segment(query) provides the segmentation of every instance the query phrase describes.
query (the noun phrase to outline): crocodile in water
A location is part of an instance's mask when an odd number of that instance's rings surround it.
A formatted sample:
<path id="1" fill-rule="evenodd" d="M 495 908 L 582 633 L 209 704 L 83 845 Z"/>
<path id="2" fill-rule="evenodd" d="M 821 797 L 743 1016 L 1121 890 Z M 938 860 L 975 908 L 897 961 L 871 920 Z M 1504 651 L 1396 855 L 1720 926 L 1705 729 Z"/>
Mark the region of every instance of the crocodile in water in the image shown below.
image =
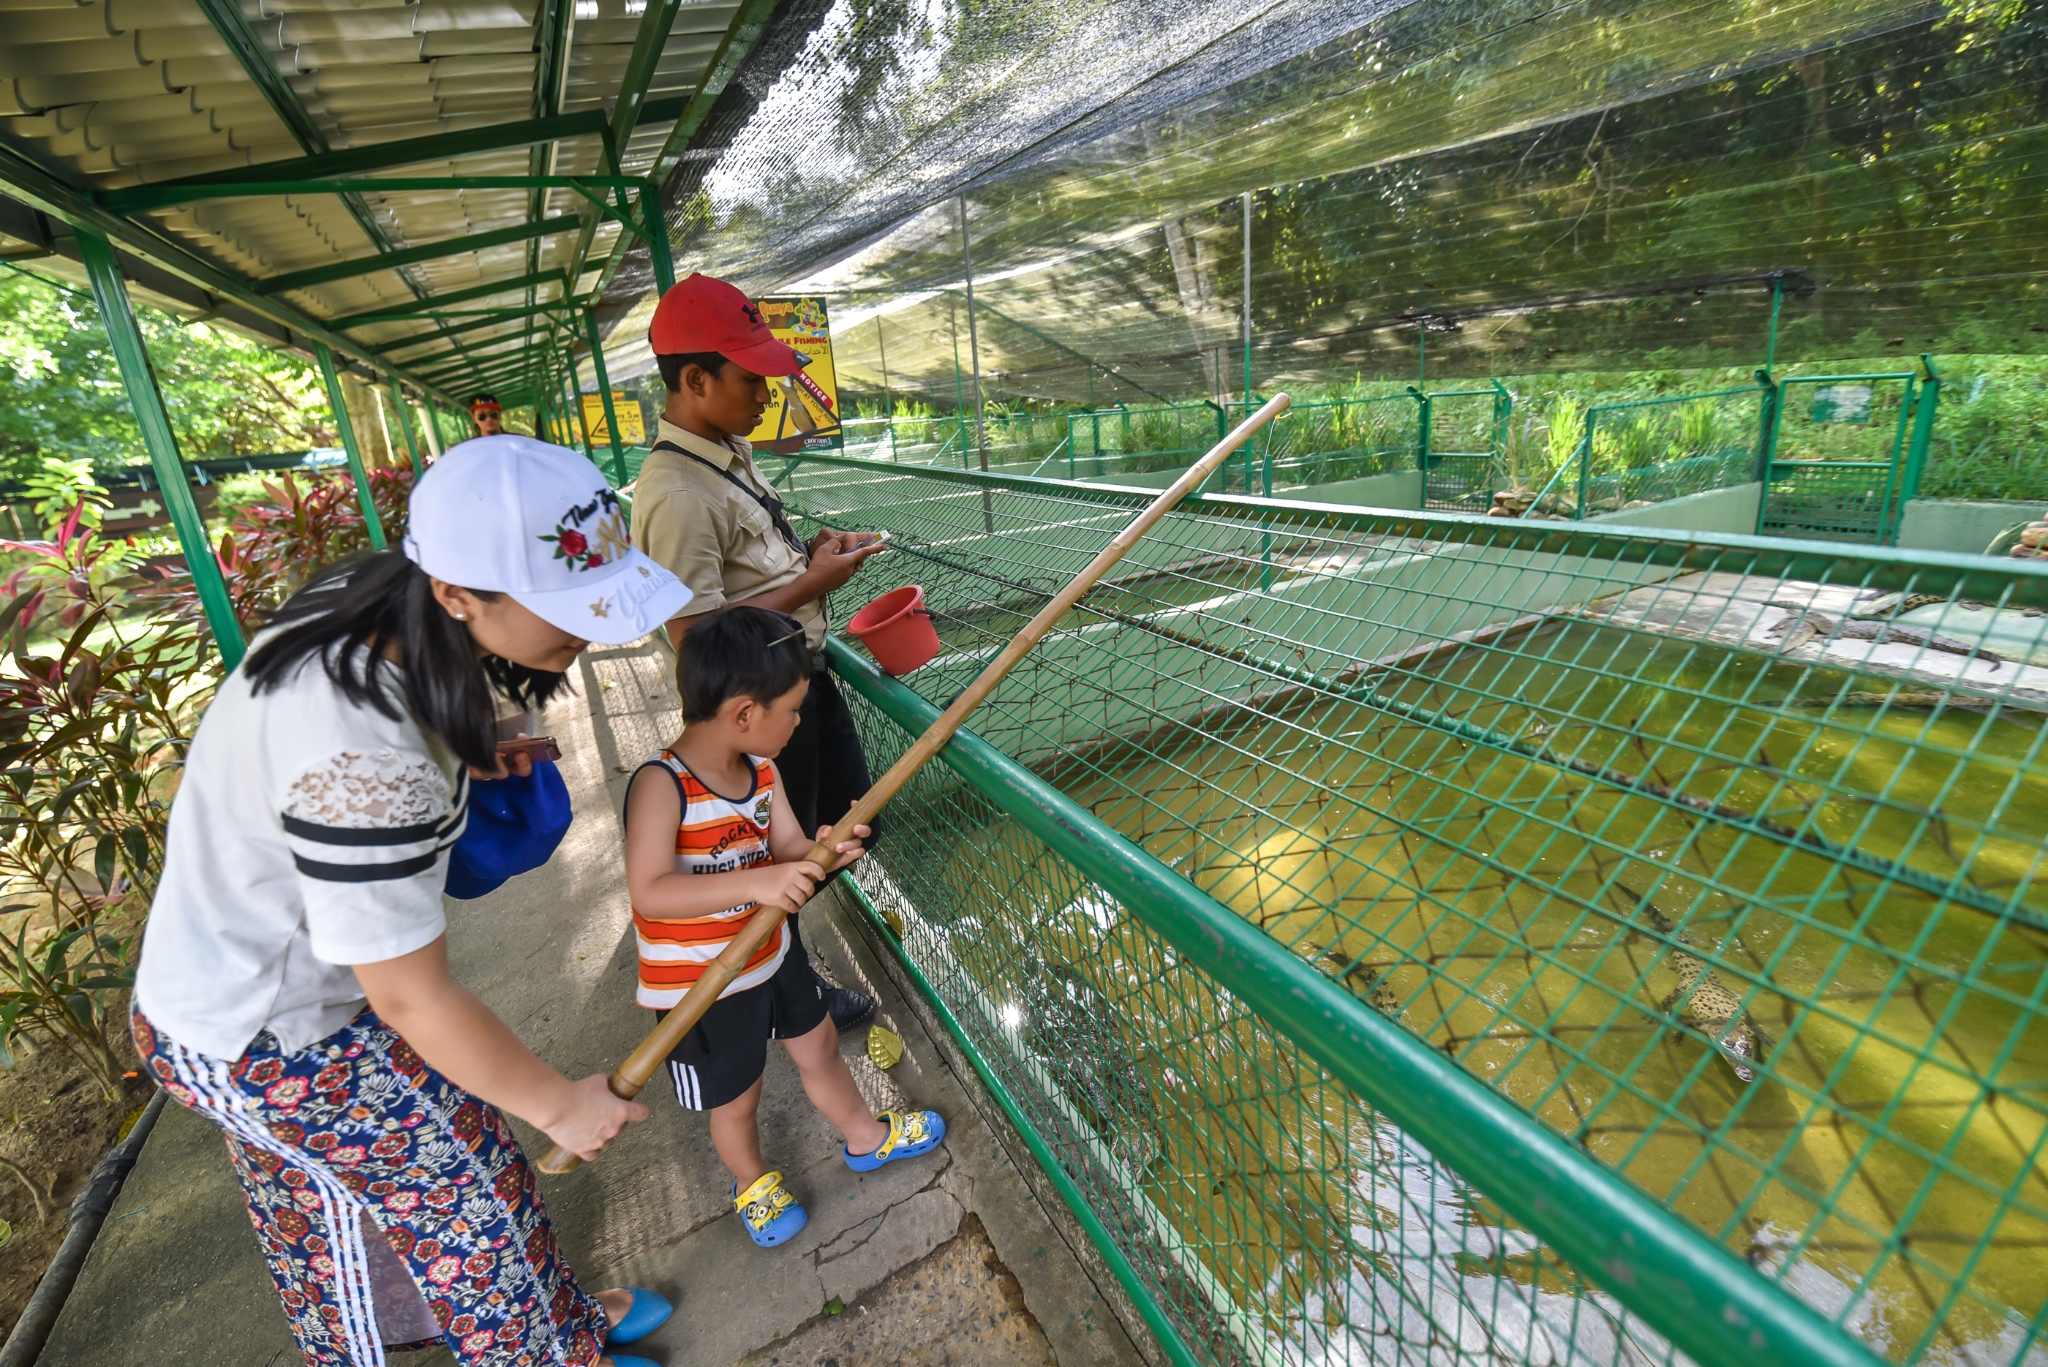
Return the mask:
<path id="1" fill-rule="evenodd" d="M 1682 947 L 1692 943 L 1658 907 L 1626 888 L 1618 889 L 1631 898 L 1654 927 L 1677 942 L 1668 952 L 1663 965 L 1678 974 L 1679 986 L 1658 1004 L 1661 1012 L 1669 1014 L 1682 1003 L 1683 1012 L 1696 1029 L 1708 1037 L 1744 1084 L 1755 1079 L 1753 1064 L 1764 1061 L 1771 1042 L 1742 1006 L 1740 999 L 1699 956 Z"/>

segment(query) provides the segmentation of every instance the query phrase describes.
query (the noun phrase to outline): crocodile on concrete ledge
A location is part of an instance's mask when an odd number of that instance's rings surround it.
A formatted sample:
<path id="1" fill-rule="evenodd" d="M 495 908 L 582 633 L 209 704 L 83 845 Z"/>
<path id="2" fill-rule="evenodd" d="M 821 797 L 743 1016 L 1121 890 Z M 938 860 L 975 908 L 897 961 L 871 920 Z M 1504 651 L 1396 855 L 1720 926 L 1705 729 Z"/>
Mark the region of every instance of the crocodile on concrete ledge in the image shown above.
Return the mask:
<path id="1" fill-rule="evenodd" d="M 1784 637 L 1778 649 L 1782 653 L 1814 640 L 1861 639 L 1881 643 L 1901 643 L 1988 661 L 1995 670 L 2008 659 L 1976 644 L 1939 634 L 1924 628 L 1887 621 L 1850 618 L 1837 619 L 1801 605 L 1774 602 L 1769 605 L 1786 610 L 1788 615 L 1767 629 L 1764 634 Z"/>

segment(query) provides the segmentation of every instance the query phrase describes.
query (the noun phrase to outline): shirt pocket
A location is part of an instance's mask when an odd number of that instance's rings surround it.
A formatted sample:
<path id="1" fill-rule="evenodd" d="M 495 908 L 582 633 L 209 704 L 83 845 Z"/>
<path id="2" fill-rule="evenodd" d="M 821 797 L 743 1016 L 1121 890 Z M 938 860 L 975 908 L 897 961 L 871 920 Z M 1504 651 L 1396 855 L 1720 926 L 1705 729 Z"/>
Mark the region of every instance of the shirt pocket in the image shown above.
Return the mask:
<path id="1" fill-rule="evenodd" d="M 763 575 L 773 575 L 789 568 L 792 562 L 792 553 L 778 533 L 768 512 L 750 499 L 739 506 L 737 522 L 741 535 L 736 557 Z"/>

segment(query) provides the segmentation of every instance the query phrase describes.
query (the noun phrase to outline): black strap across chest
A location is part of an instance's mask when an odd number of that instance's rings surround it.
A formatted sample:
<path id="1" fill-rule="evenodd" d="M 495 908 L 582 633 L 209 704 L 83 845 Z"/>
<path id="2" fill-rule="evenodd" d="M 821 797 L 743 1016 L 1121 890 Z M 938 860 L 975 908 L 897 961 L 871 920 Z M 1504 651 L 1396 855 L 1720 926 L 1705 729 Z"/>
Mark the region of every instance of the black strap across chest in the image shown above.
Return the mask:
<path id="1" fill-rule="evenodd" d="M 710 469 L 757 502 L 769 516 L 775 528 L 794 551 L 808 559 L 808 547 L 798 536 L 788 518 L 782 500 L 771 494 L 764 494 L 734 473 L 730 464 L 722 467 L 674 442 L 664 440 L 656 443 L 651 449 L 673 451 Z"/>

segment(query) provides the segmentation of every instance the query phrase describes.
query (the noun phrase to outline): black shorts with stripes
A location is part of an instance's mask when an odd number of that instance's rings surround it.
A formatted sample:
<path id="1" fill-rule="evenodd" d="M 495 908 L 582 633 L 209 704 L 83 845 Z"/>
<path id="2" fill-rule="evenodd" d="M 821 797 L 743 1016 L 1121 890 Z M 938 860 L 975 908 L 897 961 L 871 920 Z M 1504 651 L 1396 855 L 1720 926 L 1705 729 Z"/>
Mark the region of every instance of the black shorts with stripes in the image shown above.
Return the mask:
<path id="1" fill-rule="evenodd" d="M 792 933 L 788 952 L 770 980 L 717 1001 L 669 1055 L 668 1066 L 679 1104 L 690 1110 L 708 1110 L 738 1099 L 763 1075 L 769 1039 L 792 1039 L 807 1035 L 828 1017 L 823 986 L 800 939 Z"/>

